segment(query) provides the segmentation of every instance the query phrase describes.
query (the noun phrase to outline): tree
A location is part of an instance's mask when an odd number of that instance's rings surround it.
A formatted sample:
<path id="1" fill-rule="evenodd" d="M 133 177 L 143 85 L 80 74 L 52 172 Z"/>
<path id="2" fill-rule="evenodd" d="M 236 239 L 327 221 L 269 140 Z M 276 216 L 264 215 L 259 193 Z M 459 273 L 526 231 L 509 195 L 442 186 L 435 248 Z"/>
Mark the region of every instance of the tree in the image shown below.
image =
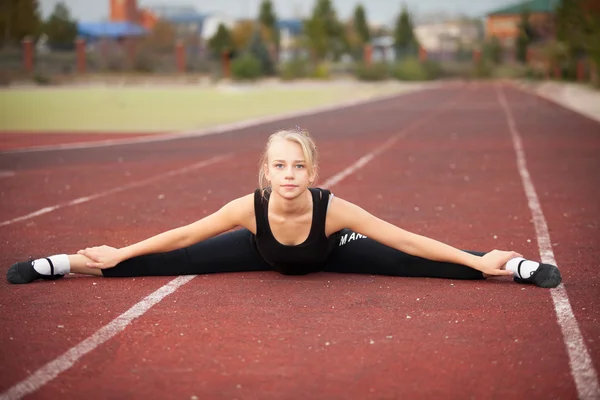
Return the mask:
<path id="1" fill-rule="evenodd" d="M 335 59 L 339 58 L 344 48 L 343 31 L 343 27 L 337 18 L 336 13 L 331 3 L 331 0 L 317 0 L 313 9 L 311 18 L 305 21 L 305 32 L 308 45 L 316 62 L 322 60 L 331 55 Z"/>
<path id="2" fill-rule="evenodd" d="M 272 44 L 277 52 L 280 45 L 279 31 L 277 25 L 277 19 L 273 7 L 271 0 L 262 0 L 260 7 L 259 15 L 258 20 L 260 25 L 268 32 L 267 41 Z"/>
<path id="3" fill-rule="evenodd" d="M 248 52 L 255 58 L 260 62 L 262 74 L 270 75 L 274 74 L 275 70 L 274 64 L 272 60 L 268 49 L 266 45 L 261 32 L 259 29 L 255 29 L 252 35 L 248 48 Z"/>
<path id="4" fill-rule="evenodd" d="M 365 10 L 362 4 L 358 4 L 355 9 L 354 13 L 353 24 L 359 38 L 363 44 L 370 41 L 370 33 L 369 28 L 367 23 L 366 14 Z"/>
<path id="5" fill-rule="evenodd" d="M 557 39 L 568 47 L 568 51 L 572 62 L 577 57 L 584 54 L 588 55 L 595 65 L 596 77 L 600 76 L 600 7 L 596 1 L 592 0 L 561 0 L 556 12 Z"/>
<path id="6" fill-rule="evenodd" d="M 502 63 L 502 56 L 503 50 L 502 45 L 500 41 L 496 36 L 492 36 L 489 40 L 484 43 L 483 54 L 484 58 L 494 64 L 498 65 Z"/>
<path id="7" fill-rule="evenodd" d="M 518 27 L 518 31 L 519 31 L 516 43 L 516 56 L 517 60 L 524 64 L 527 60 L 527 51 L 530 44 L 533 40 L 533 33 L 531 25 L 529 21 L 530 14 L 529 10 L 525 8 L 521 14 L 521 20 Z"/>
<path id="8" fill-rule="evenodd" d="M 247 48 L 254 32 L 256 28 L 256 23 L 251 20 L 243 20 L 236 23 L 231 33 L 232 43 L 235 49 L 240 50 Z"/>
<path id="9" fill-rule="evenodd" d="M 0 3 L 0 46 L 20 43 L 24 38 L 28 36 L 36 40 L 40 34 L 42 23 L 39 10 L 39 5 L 37 0 L 2 0 Z"/>
<path id="10" fill-rule="evenodd" d="M 228 52 L 233 50 L 233 43 L 230 32 L 225 25 L 221 23 L 218 27 L 217 32 L 210 38 L 208 42 L 208 46 L 215 57 L 219 58 L 224 52 Z"/>
<path id="11" fill-rule="evenodd" d="M 394 45 L 397 57 L 403 54 L 415 54 L 418 50 L 418 43 L 414 34 L 413 23 L 405 5 L 402 10 L 396 21 L 394 33 Z"/>
<path id="12" fill-rule="evenodd" d="M 74 48 L 74 43 L 77 36 L 77 22 L 71 19 L 70 10 L 63 2 L 58 2 L 48 20 L 44 23 L 43 30 L 48 39 L 48 44 L 52 49 L 69 50 Z"/>

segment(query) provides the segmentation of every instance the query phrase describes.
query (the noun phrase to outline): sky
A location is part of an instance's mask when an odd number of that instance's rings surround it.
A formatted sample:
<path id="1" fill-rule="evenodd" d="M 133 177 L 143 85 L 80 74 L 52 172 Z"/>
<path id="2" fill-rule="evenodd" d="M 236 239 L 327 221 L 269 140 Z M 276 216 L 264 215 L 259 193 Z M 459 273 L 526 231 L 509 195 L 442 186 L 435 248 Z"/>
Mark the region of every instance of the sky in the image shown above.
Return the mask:
<path id="1" fill-rule="evenodd" d="M 517 0 L 402 0 L 398 1 L 390 0 L 363 0 L 362 3 L 366 10 L 369 23 L 391 25 L 404 3 L 417 17 L 432 13 L 465 14 L 472 16 L 484 16 L 486 12 L 518 2 Z M 255 17 L 258 13 L 260 0 L 137 0 L 140 7 L 156 5 L 192 5 L 201 13 L 220 12 L 236 17 Z M 80 21 L 100 21 L 108 18 L 110 0 L 62 0 L 70 9 L 73 17 Z M 278 18 L 291 18 L 299 15 L 304 16 L 309 14 L 315 0 L 272 0 Z M 350 18 L 359 0 L 332 0 L 339 18 L 344 19 Z M 60 0 L 39 0 L 43 17 L 46 18 Z"/>

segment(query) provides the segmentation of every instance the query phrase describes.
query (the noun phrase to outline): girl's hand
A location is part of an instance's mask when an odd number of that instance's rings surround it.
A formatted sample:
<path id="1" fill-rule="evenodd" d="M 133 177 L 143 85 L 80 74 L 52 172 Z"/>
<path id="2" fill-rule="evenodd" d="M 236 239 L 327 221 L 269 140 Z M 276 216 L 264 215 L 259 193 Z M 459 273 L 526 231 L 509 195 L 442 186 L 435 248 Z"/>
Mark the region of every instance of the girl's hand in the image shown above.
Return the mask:
<path id="1" fill-rule="evenodd" d="M 86 263 L 86 266 L 90 268 L 97 268 L 104 269 L 113 267 L 123 260 L 121 260 L 119 249 L 114 248 L 109 246 L 103 245 L 103 246 L 87 248 L 84 250 L 80 250 L 76 253 L 85 256 L 94 261 Z"/>
<path id="2" fill-rule="evenodd" d="M 479 270 L 486 275 L 493 276 L 507 276 L 513 275 L 512 271 L 507 271 L 505 268 L 508 261 L 514 258 L 521 257 L 523 256 L 517 252 L 511 251 L 506 251 L 494 250 L 482 256 L 479 265 Z"/>

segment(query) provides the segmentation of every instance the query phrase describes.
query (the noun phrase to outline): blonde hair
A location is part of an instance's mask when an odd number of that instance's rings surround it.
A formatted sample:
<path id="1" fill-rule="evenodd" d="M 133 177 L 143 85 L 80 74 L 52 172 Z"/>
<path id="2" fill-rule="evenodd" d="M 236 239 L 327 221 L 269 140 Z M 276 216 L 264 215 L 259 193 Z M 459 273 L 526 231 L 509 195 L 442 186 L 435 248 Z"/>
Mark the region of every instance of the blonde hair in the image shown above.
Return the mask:
<path id="1" fill-rule="evenodd" d="M 318 168 L 318 160 L 316 146 L 313 140 L 307 131 L 297 127 L 295 129 L 281 130 L 271 134 L 266 144 L 264 152 L 260 160 L 259 167 L 259 187 L 262 191 L 270 186 L 266 178 L 264 167 L 268 160 L 268 151 L 273 140 L 277 138 L 281 138 L 287 140 L 298 143 L 301 146 L 308 170 L 310 174 L 314 174 L 315 179 L 316 179 Z"/>

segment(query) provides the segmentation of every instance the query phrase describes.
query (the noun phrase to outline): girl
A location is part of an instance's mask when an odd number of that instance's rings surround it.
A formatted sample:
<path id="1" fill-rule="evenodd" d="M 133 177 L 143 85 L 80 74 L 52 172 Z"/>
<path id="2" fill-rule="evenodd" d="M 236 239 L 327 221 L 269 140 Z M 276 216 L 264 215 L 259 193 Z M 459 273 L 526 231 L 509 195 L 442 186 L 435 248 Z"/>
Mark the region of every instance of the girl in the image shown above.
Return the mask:
<path id="1" fill-rule="evenodd" d="M 214 213 L 191 224 L 170 230 L 135 244 L 120 248 L 105 246 L 88 248 L 71 255 L 63 254 L 14 264 L 7 273 L 8 282 L 18 284 L 29 283 L 39 279 L 57 279 L 68 273 L 78 273 L 109 277 L 155 276 L 275 270 L 283 274 L 299 275 L 318 271 L 461 279 L 483 279 L 490 276 L 512 275 L 517 283 L 530 283 L 547 289 L 560 285 L 561 275 L 556 266 L 526 260 L 517 252 L 494 250 L 488 253 L 462 251 L 432 239 L 409 232 L 377 218 L 361 208 L 332 194 L 327 190 L 311 187 L 317 176 L 317 156 L 315 144 L 307 133 L 298 129 L 279 131 L 270 136 L 260 163 L 259 188 L 252 194 L 233 200 Z M 238 226 L 244 229 L 227 232 Z"/>

